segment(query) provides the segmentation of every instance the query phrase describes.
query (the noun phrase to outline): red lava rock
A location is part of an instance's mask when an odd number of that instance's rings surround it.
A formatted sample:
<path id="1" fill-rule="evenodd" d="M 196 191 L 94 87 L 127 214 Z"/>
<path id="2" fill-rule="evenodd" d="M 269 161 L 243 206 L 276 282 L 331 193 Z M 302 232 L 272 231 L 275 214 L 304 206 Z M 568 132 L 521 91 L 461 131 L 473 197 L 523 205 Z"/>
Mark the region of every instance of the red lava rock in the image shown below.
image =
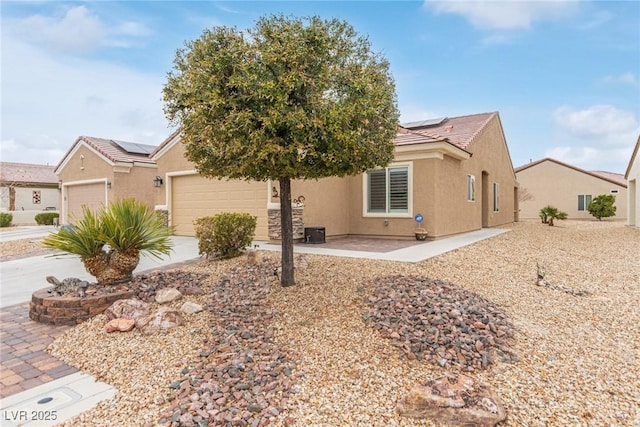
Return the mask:
<path id="1" fill-rule="evenodd" d="M 445 367 L 453 366 L 471 372 L 477 369 L 485 369 L 500 356 L 504 362 L 512 362 L 518 359 L 511 351 L 514 337 L 513 327 L 506 314 L 492 303 L 473 293 L 443 281 L 414 276 L 392 276 L 378 279 L 371 286 L 373 295 L 364 295 L 364 301 L 370 306 L 370 311 L 364 315 L 366 322 L 380 331 L 382 336 L 391 339 L 394 346 L 398 347 L 409 360 L 422 360 Z"/>

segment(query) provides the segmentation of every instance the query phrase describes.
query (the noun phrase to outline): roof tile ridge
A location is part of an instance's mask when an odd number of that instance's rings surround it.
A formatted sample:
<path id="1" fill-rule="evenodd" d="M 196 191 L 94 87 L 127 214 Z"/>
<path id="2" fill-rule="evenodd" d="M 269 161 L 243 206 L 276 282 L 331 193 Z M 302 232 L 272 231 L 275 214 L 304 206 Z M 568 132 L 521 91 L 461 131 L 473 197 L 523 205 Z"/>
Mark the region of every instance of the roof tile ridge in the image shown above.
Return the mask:
<path id="1" fill-rule="evenodd" d="M 497 116 L 497 112 L 493 111 L 495 112 L 472 114 L 476 116 L 484 114 L 490 114 L 487 118 L 482 124 L 471 136 L 466 143 L 467 145 L 471 145 L 477 138 L 481 132 L 488 124 L 493 118 Z"/>
<path id="2" fill-rule="evenodd" d="M 97 144 L 92 140 L 97 139 L 103 139 L 106 141 L 112 142 L 109 140 L 102 138 L 86 136 L 82 136 L 81 138 L 91 147 L 110 160 L 114 162 L 118 161 L 112 156 L 104 150 Z"/>

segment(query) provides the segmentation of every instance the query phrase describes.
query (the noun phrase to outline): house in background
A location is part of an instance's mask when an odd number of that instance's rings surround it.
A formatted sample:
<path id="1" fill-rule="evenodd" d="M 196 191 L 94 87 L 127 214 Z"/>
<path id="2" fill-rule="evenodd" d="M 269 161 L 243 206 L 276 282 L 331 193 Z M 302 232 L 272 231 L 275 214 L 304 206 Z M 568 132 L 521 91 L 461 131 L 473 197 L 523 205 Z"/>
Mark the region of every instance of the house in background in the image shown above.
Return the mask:
<path id="1" fill-rule="evenodd" d="M 0 211 L 7 211 L 13 214 L 13 225 L 35 225 L 35 215 L 44 211 L 57 211 L 59 206 L 58 179 L 54 173 L 55 166 L 19 163 L 0 162 Z"/>
<path id="2" fill-rule="evenodd" d="M 135 198 L 144 202 L 152 208 L 155 204 L 157 189 L 155 182 L 157 168 L 155 162 L 150 159 L 149 154 L 157 147 L 148 145 L 84 136 L 79 136 L 54 170 L 60 182 L 60 205 L 61 209 L 60 224 L 67 224 L 82 216 L 82 205 L 94 210 L 122 198 Z"/>
<path id="3" fill-rule="evenodd" d="M 610 194 L 615 196 L 616 216 L 612 219 L 626 219 L 627 213 L 627 184 L 622 174 L 598 171 L 587 171 L 551 158 L 546 158 L 517 167 L 515 171 L 520 188 L 521 199 L 520 204 L 520 219 L 539 219 L 539 211 L 549 204 L 567 213 L 570 219 L 594 219 L 588 211 L 588 204 L 597 196 L 603 194 Z"/>
<path id="4" fill-rule="evenodd" d="M 627 182 L 628 201 L 627 210 L 627 221 L 628 225 L 638 227 L 640 228 L 640 190 L 638 186 L 640 183 L 640 136 L 639 136 L 624 176 Z"/>
<path id="5" fill-rule="evenodd" d="M 356 176 L 292 181 L 292 195 L 294 202 L 294 236 L 302 239 L 304 227 L 324 228 L 326 237 L 349 235 L 394 238 L 413 238 L 416 226 L 415 215 L 420 214 L 424 219 L 422 225 L 432 239 L 513 222 L 517 211 L 517 183 L 498 112 L 487 113 L 409 123 L 400 126 L 395 141 L 395 160 L 385 167 Z M 164 191 L 159 193 L 158 209 L 165 210 L 177 235 L 194 235 L 193 219 L 224 211 L 247 212 L 257 217 L 256 240 L 275 240 L 280 237 L 279 206 L 277 182 L 249 182 L 238 180 L 207 179 L 197 173 L 194 165 L 187 160 L 179 132 L 173 132 L 150 156 L 156 162 L 158 175 L 162 178 Z"/>

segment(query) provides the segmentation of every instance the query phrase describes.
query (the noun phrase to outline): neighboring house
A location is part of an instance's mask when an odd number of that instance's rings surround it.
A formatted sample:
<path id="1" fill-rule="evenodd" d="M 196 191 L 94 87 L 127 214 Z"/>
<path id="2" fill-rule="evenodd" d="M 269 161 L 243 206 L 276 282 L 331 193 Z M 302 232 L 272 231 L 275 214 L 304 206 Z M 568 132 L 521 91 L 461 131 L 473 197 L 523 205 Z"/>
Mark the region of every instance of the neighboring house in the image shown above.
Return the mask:
<path id="1" fill-rule="evenodd" d="M 539 210 L 549 204 L 567 213 L 570 219 L 594 219 L 588 211 L 588 204 L 597 196 L 603 194 L 611 194 L 615 196 L 616 215 L 613 219 L 625 219 L 627 214 L 627 185 L 623 175 L 615 173 L 598 171 L 587 171 L 551 158 L 545 158 L 516 168 L 515 171 L 522 195 L 528 194 L 530 198 L 519 202 L 521 219 L 539 219 Z"/>
<path id="2" fill-rule="evenodd" d="M 627 199 L 628 203 L 627 208 L 627 221 L 628 225 L 640 228 L 640 190 L 637 185 L 640 185 L 640 136 L 639 136 L 629 163 L 624 176 L 627 182 L 627 187 L 628 193 Z"/>
<path id="3" fill-rule="evenodd" d="M 303 227 L 324 227 L 327 237 L 349 235 L 401 238 L 412 238 L 416 225 L 415 217 L 419 212 L 424 218 L 422 225 L 432 239 L 513 222 L 517 211 L 517 184 L 498 112 L 465 116 L 410 123 L 400 126 L 395 141 L 395 159 L 390 165 L 358 176 L 292 182 L 292 197 L 294 201 L 294 236 L 303 238 Z M 157 163 L 158 173 L 163 179 L 164 191 L 160 193 L 157 208 L 167 211 L 170 223 L 178 235 L 194 235 L 193 219 L 223 211 L 247 212 L 257 217 L 256 240 L 278 239 L 280 235 L 278 188 L 277 182 L 250 182 L 238 180 L 211 180 L 198 175 L 193 164 L 186 159 L 179 132 L 173 132 L 150 156 Z"/>
<path id="4" fill-rule="evenodd" d="M 58 179 L 54 173 L 54 166 L 20 163 L 0 162 L 0 210 L 13 212 L 13 224 L 35 224 L 34 216 L 44 210 L 53 211 L 58 210 L 59 202 Z"/>
<path id="5" fill-rule="evenodd" d="M 147 203 L 152 209 L 155 204 L 157 190 L 154 186 L 157 169 L 155 162 L 150 159 L 149 154 L 157 147 L 148 145 L 84 136 L 79 136 L 54 170 L 59 177 L 61 192 L 61 224 L 71 223 L 82 216 L 82 205 L 94 210 L 119 199 L 132 197 Z"/>

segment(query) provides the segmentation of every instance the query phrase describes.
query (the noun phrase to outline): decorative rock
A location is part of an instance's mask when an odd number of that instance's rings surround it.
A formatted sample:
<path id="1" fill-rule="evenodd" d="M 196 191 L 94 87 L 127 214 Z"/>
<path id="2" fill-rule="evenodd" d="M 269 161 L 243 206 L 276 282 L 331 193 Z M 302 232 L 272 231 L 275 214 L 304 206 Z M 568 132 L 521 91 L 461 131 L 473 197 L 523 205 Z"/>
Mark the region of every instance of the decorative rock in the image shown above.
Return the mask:
<path id="1" fill-rule="evenodd" d="M 118 319 L 132 319 L 139 323 L 143 319 L 149 315 L 150 309 L 149 304 L 138 299 L 125 299 L 116 301 L 109 307 L 104 312 L 109 320 Z"/>
<path id="2" fill-rule="evenodd" d="M 135 325 L 135 320 L 131 319 L 121 318 L 116 318 L 118 319 L 113 319 L 108 322 L 105 326 L 105 331 L 108 333 L 119 331 L 121 332 L 125 332 L 129 331 L 133 329 Z"/>
<path id="3" fill-rule="evenodd" d="M 159 290 L 158 290 L 155 297 L 155 301 L 160 304 L 171 302 L 176 300 L 182 298 L 182 293 L 178 290 L 174 288 L 164 288 Z"/>
<path id="4" fill-rule="evenodd" d="M 181 306 L 181 311 L 187 314 L 191 314 L 200 312 L 204 309 L 201 305 L 188 301 Z"/>
<path id="5" fill-rule="evenodd" d="M 493 426 L 502 421 L 506 418 L 506 413 L 501 402 L 489 388 L 476 382 L 472 377 L 460 374 L 443 377 L 415 387 L 410 391 L 403 401 L 398 404 L 397 411 L 402 416 L 417 418 L 427 418 L 444 424 L 477 426 L 475 427 Z"/>
<path id="6" fill-rule="evenodd" d="M 184 322 L 182 316 L 178 311 L 165 307 L 161 307 L 159 310 L 144 319 L 140 323 L 136 324 L 143 334 L 148 335 L 160 332 L 183 324 Z"/>

